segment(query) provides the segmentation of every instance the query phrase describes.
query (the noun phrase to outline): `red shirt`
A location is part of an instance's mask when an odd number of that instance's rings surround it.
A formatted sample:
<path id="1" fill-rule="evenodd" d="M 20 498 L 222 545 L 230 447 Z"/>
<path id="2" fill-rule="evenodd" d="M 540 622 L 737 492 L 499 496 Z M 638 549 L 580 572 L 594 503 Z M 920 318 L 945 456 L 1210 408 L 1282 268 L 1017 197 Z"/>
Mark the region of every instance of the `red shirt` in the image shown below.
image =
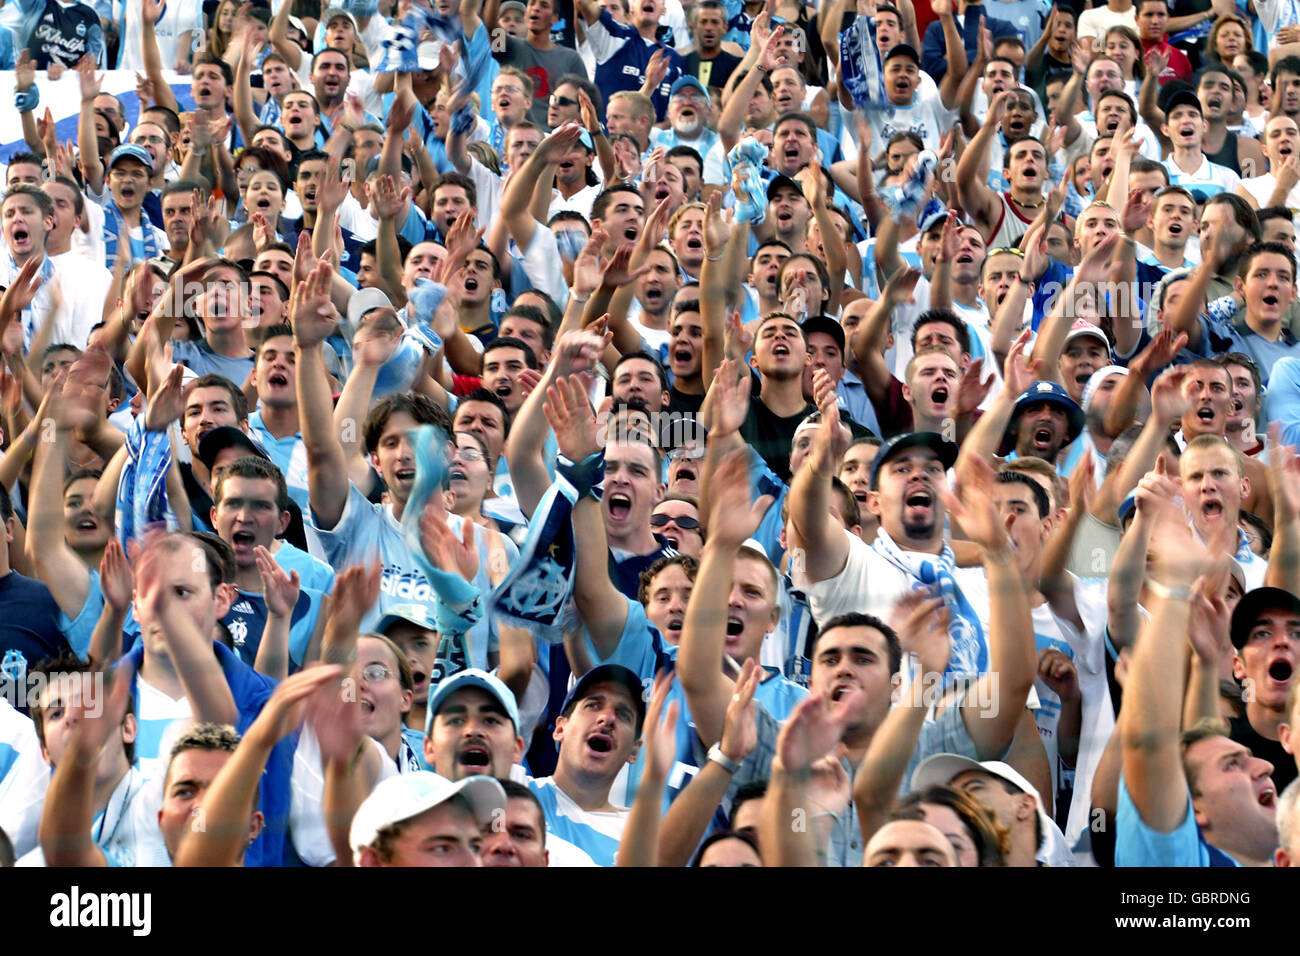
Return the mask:
<path id="1" fill-rule="evenodd" d="M 1190 81 L 1194 74 L 1191 64 L 1186 54 L 1169 44 L 1164 37 L 1159 42 L 1151 43 L 1143 40 L 1143 55 L 1155 48 L 1169 57 L 1168 64 L 1159 77 L 1159 83 L 1163 85 L 1174 79 Z"/>

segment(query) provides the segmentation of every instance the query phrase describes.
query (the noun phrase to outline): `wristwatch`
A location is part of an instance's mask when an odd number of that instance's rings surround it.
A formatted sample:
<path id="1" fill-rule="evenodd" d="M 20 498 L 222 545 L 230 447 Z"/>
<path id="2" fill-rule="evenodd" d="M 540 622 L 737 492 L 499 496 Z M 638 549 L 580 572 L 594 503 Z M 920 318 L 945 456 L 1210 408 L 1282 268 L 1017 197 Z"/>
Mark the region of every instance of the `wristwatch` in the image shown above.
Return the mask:
<path id="1" fill-rule="evenodd" d="M 709 750 L 707 756 L 709 760 L 717 763 L 730 774 L 734 775 L 740 768 L 741 764 L 728 757 L 721 751 L 720 744 L 716 743 Z"/>

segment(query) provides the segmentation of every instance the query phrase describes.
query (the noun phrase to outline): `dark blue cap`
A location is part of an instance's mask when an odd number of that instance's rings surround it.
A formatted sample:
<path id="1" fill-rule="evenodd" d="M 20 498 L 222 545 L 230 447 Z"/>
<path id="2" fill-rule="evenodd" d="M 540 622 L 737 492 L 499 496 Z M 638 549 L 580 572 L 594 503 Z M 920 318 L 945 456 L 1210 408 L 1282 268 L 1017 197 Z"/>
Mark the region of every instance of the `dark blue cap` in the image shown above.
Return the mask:
<path id="1" fill-rule="evenodd" d="M 561 715 L 568 717 L 576 703 L 589 695 L 592 688 L 599 683 L 616 683 L 627 687 L 637 710 L 636 733 L 640 735 L 646 712 L 645 688 L 641 680 L 635 672 L 623 666 L 615 664 L 602 664 L 590 670 L 580 678 L 566 696 L 561 709 Z"/>
<path id="2" fill-rule="evenodd" d="M 915 447 L 923 447 L 932 450 L 943 463 L 945 470 L 952 467 L 958 456 L 958 446 L 935 432 L 911 432 L 892 437 L 881 445 L 872 463 L 869 479 L 870 490 L 877 490 L 879 472 L 888 460 L 904 450 Z"/>
<path id="3" fill-rule="evenodd" d="M 1011 423 L 1015 422 L 1018 417 L 1028 406 L 1044 401 L 1058 405 L 1066 412 L 1068 420 L 1068 436 L 1067 443 L 1078 437 L 1085 425 L 1085 416 L 1081 407 L 1070 396 L 1059 383 L 1048 381 L 1036 381 L 1017 399 L 1011 417 Z"/>

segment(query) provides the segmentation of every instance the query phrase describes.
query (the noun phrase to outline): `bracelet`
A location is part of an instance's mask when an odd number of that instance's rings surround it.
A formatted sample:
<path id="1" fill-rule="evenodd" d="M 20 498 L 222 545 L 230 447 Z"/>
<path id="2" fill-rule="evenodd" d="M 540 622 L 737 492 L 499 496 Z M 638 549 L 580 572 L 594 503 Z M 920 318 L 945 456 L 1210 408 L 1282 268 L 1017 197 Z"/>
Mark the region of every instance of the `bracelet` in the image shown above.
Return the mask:
<path id="1" fill-rule="evenodd" d="M 721 260 L 725 254 L 725 248 L 724 251 L 720 253 L 716 256 L 710 257 L 706 255 L 705 260 L 709 262 L 715 262 Z"/>
<path id="2" fill-rule="evenodd" d="M 755 69 L 763 75 L 765 76 L 769 75 L 771 71 L 763 67 L 764 66 L 760 63 L 756 65 Z"/>
<path id="3" fill-rule="evenodd" d="M 583 305 L 590 300 L 590 294 L 586 297 L 579 297 L 571 288 L 569 292 L 571 300 Z"/>
<path id="4" fill-rule="evenodd" d="M 1147 587 L 1157 596 L 1169 600 L 1184 602 L 1190 598 L 1193 589 L 1187 585 L 1173 586 L 1167 585 L 1150 576 L 1147 580 Z"/>
<path id="5" fill-rule="evenodd" d="M 1026 285 L 1031 287 L 1035 285 L 1035 280 L 1026 279 L 1021 273 L 1017 272 L 1016 277 L 1020 282 Z"/>

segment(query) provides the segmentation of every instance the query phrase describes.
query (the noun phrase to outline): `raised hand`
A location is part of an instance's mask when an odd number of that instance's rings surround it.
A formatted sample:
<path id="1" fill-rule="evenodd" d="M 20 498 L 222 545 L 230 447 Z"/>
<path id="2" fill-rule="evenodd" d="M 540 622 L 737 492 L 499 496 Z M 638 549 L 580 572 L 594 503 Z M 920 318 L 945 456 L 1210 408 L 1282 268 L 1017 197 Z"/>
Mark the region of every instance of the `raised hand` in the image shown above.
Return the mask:
<path id="1" fill-rule="evenodd" d="M 76 70 L 82 103 L 92 101 L 101 93 L 103 77 L 96 77 L 93 63 L 87 63 L 83 68 L 80 64 Z"/>
<path id="2" fill-rule="evenodd" d="M 459 538 L 448 525 L 446 515 L 435 509 L 434 502 L 430 501 L 421 515 L 419 523 L 421 543 L 425 553 L 435 566 L 445 572 L 458 574 L 471 583 L 479 570 L 479 558 L 474 529 L 476 525 L 470 518 L 462 518 L 462 534 Z"/>
<path id="3" fill-rule="evenodd" d="M 737 763 L 743 762 L 757 744 L 756 706 L 753 698 L 764 672 L 754 659 L 749 658 L 744 661 L 733 695 L 725 713 L 720 748 L 725 756 Z"/>
<path id="4" fill-rule="evenodd" d="M 724 456 L 715 469 L 712 481 L 717 488 L 728 491 L 710 495 L 708 531 L 709 541 L 736 548 L 753 535 L 772 501 L 772 496 L 763 496 L 750 503 L 750 466 L 748 449 L 735 449 Z"/>
<path id="5" fill-rule="evenodd" d="M 967 461 L 962 473 L 958 478 L 955 493 L 942 489 L 940 493 L 948 512 L 966 533 L 968 538 L 980 546 L 988 556 L 1006 553 L 1011 547 L 1005 523 L 990 493 L 990 489 L 996 484 L 996 476 L 989 462 L 980 457 L 972 457 Z"/>
<path id="6" fill-rule="evenodd" d="M 1279 519 L 1285 522 L 1291 522 L 1300 518 L 1300 460 L 1297 460 L 1296 449 L 1283 443 L 1279 425 L 1275 422 L 1269 426 L 1270 445 L 1269 456 L 1269 480 L 1275 512 L 1275 521 Z"/>
<path id="7" fill-rule="evenodd" d="M 661 49 L 656 49 L 652 55 L 645 69 L 646 77 L 645 84 L 652 90 L 656 89 L 663 83 L 667 76 L 670 64 L 667 54 Z"/>
<path id="8" fill-rule="evenodd" d="M 549 164 L 558 163 L 575 145 L 584 131 L 578 123 L 567 123 L 562 125 L 545 137 L 538 146 L 535 154 L 542 163 Z"/>
<path id="9" fill-rule="evenodd" d="M 981 405 L 988 396 L 997 377 L 991 375 L 987 382 L 983 380 L 983 357 L 972 360 L 959 379 L 956 411 L 959 416 L 973 414 Z"/>
<path id="10" fill-rule="evenodd" d="M 1152 412 L 1157 420 L 1171 424 L 1181 419 L 1192 403 L 1187 393 L 1187 387 L 1190 381 L 1188 366 L 1176 366 L 1166 370 L 1154 382 L 1151 390 Z"/>
<path id="11" fill-rule="evenodd" d="M 148 431 L 164 431 L 172 422 L 180 419 L 184 411 L 184 398 L 182 388 L 183 374 L 185 370 L 182 365 L 175 365 L 161 381 L 156 383 L 148 397 L 145 424 Z"/>
<path id="12" fill-rule="evenodd" d="M 556 342 L 555 354 L 556 374 L 557 379 L 566 379 L 574 375 L 593 372 L 606 347 L 612 340 L 612 333 L 606 330 L 607 315 L 588 328 L 564 333 Z"/>
<path id="13" fill-rule="evenodd" d="M 35 68 L 34 63 L 28 51 L 23 49 L 16 60 L 15 71 L 16 89 L 25 90 L 35 85 Z M 47 115 L 49 111 L 47 107 Z"/>
<path id="14" fill-rule="evenodd" d="M 754 341 L 753 336 L 745 328 L 739 309 L 735 309 L 728 312 L 724 329 L 724 354 L 741 362 L 752 350 Z"/>
<path id="15" fill-rule="evenodd" d="M 569 378 L 559 378 L 547 390 L 547 397 L 543 405 L 543 411 L 555 435 L 558 449 L 569 460 L 577 463 L 600 451 L 596 416 L 587 398 L 586 389 L 580 377 L 574 376 Z"/>
<path id="16" fill-rule="evenodd" d="M 131 568 L 119 539 L 115 536 L 110 536 L 99 565 L 101 591 L 106 602 L 119 614 L 124 614 L 131 603 L 134 586 L 134 579 Z"/>
<path id="17" fill-rule="evenodd" d="M 337 210 L 346 199 L 351 184 L 351 179 L 341 176 L 339 162 L 336 158 L 332 157 L 326 161 L 316 192 L 318 206 L 322 209 Z"/>
<path id="18" fill-rule="evenodd" d="M 33 256 L 24 263 L 13 282 L 0 298 L 0 326 L 17 319 L 23 311 L 31 305 L 43 281 L 39 274 L 42 261 Z"/>
<path id="19" fill-rule="evenodd" d="M 415 113 L 415 97 L 408 89 L 401 89 L 395 96 L 390 106 L 388 115 L 386 119 L 386 128 L 389 134 L 400 136 L 411 126 Z"/>
<path id="20" fill-rule="evenodd" d="M 594 141 L 597 136 L 602 135 L 601 125 L 598 112 L 585 91 L 579 90 L 578 97 L 582 124 Z"/>
<path id="21" fill-rule="evenodd" d="M 948 614 L 942 597 L 929 590 L 916 590 L 904 595 L 895 605 L 888 621 L 897 633 L 902 651 L 917 655 L 921 675 L 940 675 L 947 670 L 951 653 L 951 639 L 948 627 Z"/>
<path id="22" fill-rule="evenodd" d="M 378 559 L 368 563 L 359 563 L 350 566 L 336 576 L 334 590 L 331 595 L 330 612 L 326 630 L 326 642 L 352 646 L 358 634 L 361 621 L 378 600 L 383 569 Z"/>
<path id="23" fill-rule="evenodd" d="M 841 740 L 848 716 L 858 707 L 864 691 L 855 688 L 846 691 L 838 700 L 832 702 L 824 689 L 814 692 L 798 704 L 783 726 L 777 741 L 774 768 L 793 774 L 810 771 L 814 763 L 829 754 Z"/>
<path id="24" fill-rule="evenodd" d="M 299 283 L 290 304 L 290 311 L 295 341 L 301 346 L 308 347 L 320 344 L 331 334 L 337 325 L 338 319 L 330 298 L 330 287 L 333 275 L 333 268 L 327 262 L 318 262 L 306 280 Z"/>
<path id="25" fill-rule="evenodd" d="M 337 683 L 347 670 L 341 665 L 326 665 L 322 664 L 309 667 L 288 677 L 277 685 L 249 730 L 249 735 L 266 735 L 266 739 L 278 741 L 292 733 L 304 720 L 310 701 L 337 697 Z"/>
<path id="26" fill-rule="evenodd" d="M 649 271 L 649 265 L 643 265 L 632 271 L 630 264 L 634 255 L 634 251 L 632 247 L 624 245 L 618 248 L 603 269 L 601 283 L 603 287 L 612 291 L 627 286 Z"/>
<path id="27" fill-rule="evenodd" d="M 1158 46 L 1150 49 L 1145 53 L 1144 58 L 1147 72 L 1158 79 L 1168 66 L 1171 57 Z"/>
<path id="28" fill-rule="evenodd" d="M 761 41 L 760 52 L 760 67 L 766 69 L 769 73 L 784 66 L 788 65 L 787 58 L 778 42 L 785 34 L 787 28 L 783 25 L 778 25 L 766 38 Z"/>
<path id="29" fill-rule="evenodd" d="M 105 401 L 112 360 L 103 349 L 88 348 L 69 369 L 62 390 L 61 414 L 56 416 L 59 427 L 71 429 L 90 429 L 98 425 L 105 413 Z"/>
<path id="30" fill-rule="evenodd" d="M 882 292 L 882 297 L 886 298 L 893 306 L 914 301 L 914 290 L 922 274 L 919 269 L 905 267 L 896 271 L 886 282 Z"/>
<path id="31" fill-rule="evenodd" d="M 1071 42 L 1069 50 L 1069 56 L 1073 71 L 1085 76 L 1092 59 L 1091 46 L 1076 40 Z"/>
<path id="32" fill-rule="evenodd" d="M 1108 278 L 1109 272 L 1109 261 L 1120 240 L 1120 234 L 1116 232 L 1099 241 L 1084 257 L 1076 273 L 1075 279 L 1077 284 L 1097 284 Z"/>
<path id="33" fill-rule="evenodd" d="M 1131 189 L 1128 194 L 1127 200 L 1121 212 L 1121 223 L 1124 230 L 1129 233 L 1134 232 L 1146 225 L 1154 207 L 1154 199 L 1147 196 L 1145 190 L 1139 189 Z"/>
<path id="34" fill-rule="evenodd" d="M 706 212 L 704 238 L 706 258 L 715 259 L 722 255 L 726 247 L 730 232 L 721 210 L 721 192 L 716 190 L 710 194 Z"/>
<path id="35" fill-rule="evenodd" d="M 714 396 L 712 433 L 716 438 L 738 432 L 748 416 L 750 409 L 751 376 L 735 359 L 727 358 L 720 363 L 714 375 L 711 387 Z"/>
<path id="36" fill-rule="evenodd" d="M 476 213 L 472 210 L 467 210 L 456 219 L 448 230 L 445 243 L 448 263 L 462 263 L 471 251 L 477 248 L 486 230 L 481 227 L 475 228 Z"/>
<path id="37" fill-rule="evenodd" d="M 300 576 L 296 570 L 289 572 L 279 565 L 267 549 L 259 546 L 254 549 L 255 559 L 263 587 L 263 596 L 269 613 L 278 617 L 286 618 L 290 616 L 298 600 L 300 592 Z"/>
<path id="38" fill-rule="evenodd" d="M 374 187 L 372 191 L 372 201 L 376 212 L 381 220 L 386 219 L 393 219 L 409 204 L 411 197 L 411 191 L 409 186 L 405 187 L 399 192 L 392 177 L 385 175 L 374 181 Z"/>
<path id="39" fill-rule="evenodd" d="M 676 747 L 676 727 L 680 709 L 677 700 L 667 701 L 673 678 L 667 671 L 661 671 L 656 677 L 643 724 L 643 745 L 646 749 L 646 759 L 645 776 L 655 780 L 664 780 L 675 763 Z"/>

